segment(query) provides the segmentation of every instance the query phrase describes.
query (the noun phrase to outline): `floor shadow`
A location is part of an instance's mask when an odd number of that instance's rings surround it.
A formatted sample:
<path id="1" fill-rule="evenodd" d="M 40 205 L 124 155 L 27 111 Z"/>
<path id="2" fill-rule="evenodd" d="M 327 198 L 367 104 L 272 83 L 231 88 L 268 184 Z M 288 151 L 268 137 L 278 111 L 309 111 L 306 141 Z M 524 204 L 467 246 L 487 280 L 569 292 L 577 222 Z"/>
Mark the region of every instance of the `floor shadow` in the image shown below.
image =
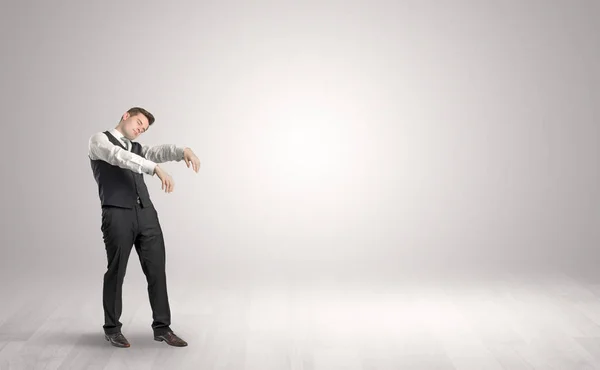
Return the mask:
<path id="1" fill-rule="evenodd" d="M 73 344 L 78 347 L 95 347 L 118 348 L 113 346 L 106 340 L 102 331 L 95 332 L 86 332 L 82 333 L 70 332 L 60 332 L 48 333 L 44 336 L 47 341 L 56 344 L 62 344 L 66 345 Z M 159 348 L 165 344 L 154 340 L 151 332 L 149 333 L 134 332 L 132 333 L 124 333 L 125 336 L 130 343 L 131 347 L 146 348 Z"/>

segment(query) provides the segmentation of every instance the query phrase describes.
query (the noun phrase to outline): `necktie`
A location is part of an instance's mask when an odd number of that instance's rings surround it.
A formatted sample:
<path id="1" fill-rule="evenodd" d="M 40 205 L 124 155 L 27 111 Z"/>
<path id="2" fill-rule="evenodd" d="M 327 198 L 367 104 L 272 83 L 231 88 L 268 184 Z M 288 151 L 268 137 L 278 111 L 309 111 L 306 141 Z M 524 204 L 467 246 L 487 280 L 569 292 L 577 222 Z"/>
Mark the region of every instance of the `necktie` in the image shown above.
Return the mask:
<path id="1" fill-rule="evenodd" d="M 126 150 L 129 151 L 129 140 L 127 138 L 123 137 L 122 140 L 124 144 Z"/>

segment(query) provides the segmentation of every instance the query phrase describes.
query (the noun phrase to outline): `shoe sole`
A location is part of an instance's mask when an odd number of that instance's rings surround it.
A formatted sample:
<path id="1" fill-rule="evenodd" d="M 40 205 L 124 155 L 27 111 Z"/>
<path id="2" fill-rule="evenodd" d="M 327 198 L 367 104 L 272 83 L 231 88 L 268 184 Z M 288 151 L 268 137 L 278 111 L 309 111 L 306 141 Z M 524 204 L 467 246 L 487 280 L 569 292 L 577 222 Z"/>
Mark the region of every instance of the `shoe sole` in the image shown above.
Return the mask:
<path id="1" fill-rule="evenodd" d="M 154 339 L 155 341 L 159 341 L 160 342 L 165 341 L 165 343 L 166 343 L 171 346 L 180 347 L 185 347 L 188 345 L 186 344 L 182 345 L 170 344 L 163 339 L 164 338 L 160 338 L 156 337 Z"/>

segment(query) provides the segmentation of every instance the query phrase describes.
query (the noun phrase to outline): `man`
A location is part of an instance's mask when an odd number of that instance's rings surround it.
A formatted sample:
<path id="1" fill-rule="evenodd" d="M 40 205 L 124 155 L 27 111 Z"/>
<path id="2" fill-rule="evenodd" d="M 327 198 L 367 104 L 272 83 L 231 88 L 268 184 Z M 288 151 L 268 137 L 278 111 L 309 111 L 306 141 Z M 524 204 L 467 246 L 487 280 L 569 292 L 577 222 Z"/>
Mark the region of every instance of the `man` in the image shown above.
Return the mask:
<path id="1" fill-rule="evenodd" d="M 170 328 L 171 318 L 167 292 L 165 265 L 166 260 L 164 240 L 156 209 L 150 199 L 149 193 L 142 175 L 157 176 L 162 183 L 161 189 L 168 193 L 173 192 L 174 182 L 170 175 L 161 168 L 158 163 L 184 160 L 188 168 L 192 167 L 197 174 L 200 166 L 199 160 L 190 148 L 169 144 L 150 146 L 133 141 L 149 129 L 155 120 L 154 116 L 143 108 L 133 107 L 123 114 L 117 126 L 110 130 L 94 134 L 89 141 L 89 156 L 94 177 L 98 185 L 102 211 L 101 229 L 106 250 L 108 263 L 103 284 L 103 303 L 105 322 L 103 326 L 106 340 L 116 347 L 131 347 L 121 331 L 122 324 L 119 320 L 122 312 L 122 286 L 131 249 L 134 245 L 148 284 L 148 291 L 153 317 L 152 327 L 155 340 L 179 347 L 187 346 L 186 342 L 175 334 Z"/>

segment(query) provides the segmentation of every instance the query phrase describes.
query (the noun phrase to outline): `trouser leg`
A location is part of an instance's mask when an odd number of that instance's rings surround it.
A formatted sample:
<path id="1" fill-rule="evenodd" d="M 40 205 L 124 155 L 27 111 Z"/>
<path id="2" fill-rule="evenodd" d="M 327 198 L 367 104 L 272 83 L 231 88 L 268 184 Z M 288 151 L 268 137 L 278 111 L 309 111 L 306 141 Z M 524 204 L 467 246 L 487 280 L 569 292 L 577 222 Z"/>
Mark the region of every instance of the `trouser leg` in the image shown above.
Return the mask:
<path id="1" fill-rule="evenodd" d="M 134 210 L 115 207 L 104 207 L 102 210 L 102 229 L 107 257 L 107 269 L 104 275 L 103 288 L 103 305 L 105 320 L 103 327 L 105 333 L 109 334 L 116 333 L 121 331 L 122 324 L 119 320 L 122 312 L 122 288 L 128 261 L 134 240 Z"/>
<path id="2" fill-rule="evenodd" d="M 144 273 L 146 277 L 149 300 L 151 305 L 153 321 L 151 326 L 155 334 L 158 335 L 170 330 L 171 319 L 171 315 L 167 290 L 166 267 L 166 259 L 165 244 L 156 209 L 152 207 L 143 208 L 138 206 L 138 233 L 134 243 Z"/>

